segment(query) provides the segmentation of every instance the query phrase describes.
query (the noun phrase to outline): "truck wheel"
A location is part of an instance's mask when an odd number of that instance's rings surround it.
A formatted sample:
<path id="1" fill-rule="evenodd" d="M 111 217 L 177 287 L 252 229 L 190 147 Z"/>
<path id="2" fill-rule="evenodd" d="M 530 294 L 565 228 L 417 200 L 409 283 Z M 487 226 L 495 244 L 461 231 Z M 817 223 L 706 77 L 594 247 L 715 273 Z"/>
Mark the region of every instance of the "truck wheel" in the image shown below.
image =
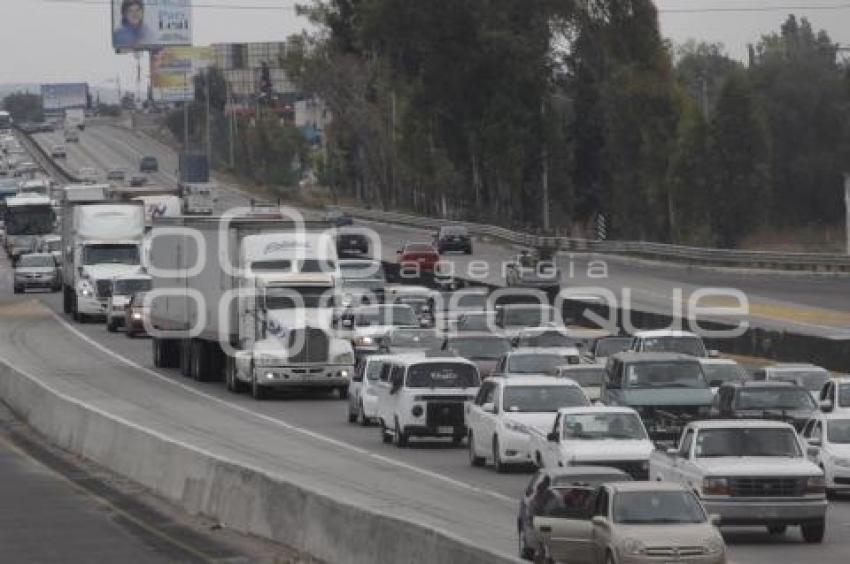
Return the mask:
<path id="1" fill-rule="evenodd" d="M 237 378 L 235 360 L 233 357 L 227 355 L 225 363 L 225 376 L 226 386 L 229 391 L 237 394 L 246 392 L 248 388 L 246 384 Z"/>
<path id="2" fill-rule="evenodd" d="M 401 427 L 398 421 L 396 419 L 395 426 L 395 440 L 396 446 L 400 448 L 404 448 L 408 446 L 408 435 L 402 431 Z"/>
<path id="3" fill-rule="evenodd" d="M 358 416 L 359 424 L 364 427 L 368 427 L 370 424 L 370 420 L 366 417 L 365 412 L 363 406 L 362 400 L 360 400 L 358 408 Z"/>
<path id="4" fill-rule="evenodd" d="M 518 529 L 518 549 L 519 557 L 523 560 L 532 561 L 534 557 L 534 549 L 528 546 L 526 536 L 523 527 L 520 525 Z"/>
<path id="5" fill-rule="evenodd" d="M 115 321 L 107 319 L 107 331 L 113 333 L 117 331 L 117 324 Z"/>
<path id="6" fill-rule="evenodd" d="M 191 341 L 185 340 L 180 340 L 178 345 L 179 357 L 179 368 L 182 376 L 187 377 L 191 375 L 191 352 L 190 347 Z"/>
<path id="7" fill-rule="evenodd" d="M 787 525 L 767 525 L 767 529 L 770 535 L 781 535 L 785 534 L 787 529 Z"/>
<path id="8" fill-rule="evenodd" d="M 63 311 L 65 314 L 69 314 L 72 312 L 71 303 L 70 292 L 69 287 L 63 285 Z"/>
<path id="9" fill-rule="evenodd" d="M 475 452 L 474 436 L 472 432 L 470 432 L 468 438 L 468 449 L 469 455 L 470 465 L 474 467 L 479 467 L 483 466 L 485 462 L 485 458 L 477 455 Z"/>
<path id="10" fill-rule="evenodd" d="M 343 400 L 347 399 L 349 395 L 348 388 L 347 386 L 342 386 L 338 388 L 338 391 L 339 399 L 343 399 Z"/>
<path id="11" fill-rule="evenodd" d="M 253 399 L 260 401 L 267 399 L 268 395 L 268 389 L 257 382 L 256 376 L 252 378 L 251 392 Z"/>
<path id="12" fill-rule="evenodd" d="M 14 285 L 14 289 L 13 290 L 14 294 L 19 294 L 22 292 L 22 288 L 19 286 L 18 285 Z"/>
<path id="13" fill-rule="evenodd" d="M 801 530 L 803 538 L 806 543 L 812 544 L 821 543 L 824 537 L 825 531 L 825 520 L 821 520 L 816 522 L 801 525 Z"/>
<path id="14" fill-rule="evenodd" d="M 380 426 L 381 436 L 383 444 L 388 444 L 392 443 L 393 438 L 387 431 L 385 424 L 382 419 Z"/>
<path id="15" fill-rule="evenodd" d="M 165 350 L 165 343 L 161 340 L 157 338 L 152 338 L 152 348 L 153 364 L 155 368 L 160 368 L 165 367 L 166 364 L 164 356 Z"/>
<path id="16" fill-rule="evenodd" d="M 204 341 L 196 339 L 191 342 L 191 363 L 192 371 L 191 375 L 194 380 L 200 382 L 210 381 L 209 372 L 209 345 Z"/>

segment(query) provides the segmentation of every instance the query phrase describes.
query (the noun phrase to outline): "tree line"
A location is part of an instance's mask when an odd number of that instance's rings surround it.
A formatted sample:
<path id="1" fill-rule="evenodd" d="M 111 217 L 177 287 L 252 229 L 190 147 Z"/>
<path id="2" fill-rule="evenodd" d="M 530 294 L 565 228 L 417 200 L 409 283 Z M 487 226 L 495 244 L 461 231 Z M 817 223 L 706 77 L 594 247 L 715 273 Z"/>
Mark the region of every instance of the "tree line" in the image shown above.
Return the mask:
<path id="1" fill-rule="evenodd" d="M 836 44 L 823 32 L 816 32 L 808 21 L 790 15 L 777 31 L 752 44 L 746 64 L 728 58 L 720 45 L 690 43 L 676 48 L 661 39 L 656 8 L 652 0 L 429 0 L 317 0 L 302 9 L 319 30 L 293 40 L 287 69 L 306 92 L 323 98 L 334 115 L 318 167 L 321 179 L 337 196 L 368 205 L 542 230 L 544 186 L 548 189 L 551 227 L 587 235 L 598 214 L 606 216 L 610 237 L 735 247 L 748 235 L 766 225 L 788 227 L 837 224 L 843 215 L 842 188 L 850 135 L 850 75 Z"/>

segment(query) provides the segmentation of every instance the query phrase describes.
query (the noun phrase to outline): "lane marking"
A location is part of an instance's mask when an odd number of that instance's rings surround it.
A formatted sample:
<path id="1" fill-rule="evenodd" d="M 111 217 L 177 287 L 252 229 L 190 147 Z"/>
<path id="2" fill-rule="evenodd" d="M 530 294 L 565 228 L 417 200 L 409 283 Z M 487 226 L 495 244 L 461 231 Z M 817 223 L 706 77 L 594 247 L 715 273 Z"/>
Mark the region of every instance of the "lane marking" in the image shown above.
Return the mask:
<path id="1" fill-rule="evenodd" d="M 495 491 L 475 486 L 440 473 L 428 470 L 342 441 L 293 424 L 281 419 L 255 412 L 242 406 L 201 391 L 139 364 L 123 356 L 91 338 L 68 322 L 53 310 L 49 310 L 51 315 L 66 329 L 91 346 L 124 364 L 183 390 L 238 412 L 264 421 L 291 431 L 334 446 L 338 448 L 436 480 L 473 493 L 482 494 L 507 503 L 514 504 L 516 500 Z"/>

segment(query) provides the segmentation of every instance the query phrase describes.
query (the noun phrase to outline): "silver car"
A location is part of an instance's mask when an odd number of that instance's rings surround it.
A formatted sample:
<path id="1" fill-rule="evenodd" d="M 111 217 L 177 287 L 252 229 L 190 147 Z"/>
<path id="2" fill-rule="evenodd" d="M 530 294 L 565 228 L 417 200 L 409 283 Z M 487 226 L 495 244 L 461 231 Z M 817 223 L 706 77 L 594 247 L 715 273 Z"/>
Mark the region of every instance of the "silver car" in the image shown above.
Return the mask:
<path id="1" fill-rule="evenodd" d="M 31 253 L 22 255 L 16 263 L 14 271 L 14 293 L 18 294 L 34 288 L 48 289 L 54 292 L 58 291 L 61 287 L 60 270 L 53 255 L 48 253 Z"/>

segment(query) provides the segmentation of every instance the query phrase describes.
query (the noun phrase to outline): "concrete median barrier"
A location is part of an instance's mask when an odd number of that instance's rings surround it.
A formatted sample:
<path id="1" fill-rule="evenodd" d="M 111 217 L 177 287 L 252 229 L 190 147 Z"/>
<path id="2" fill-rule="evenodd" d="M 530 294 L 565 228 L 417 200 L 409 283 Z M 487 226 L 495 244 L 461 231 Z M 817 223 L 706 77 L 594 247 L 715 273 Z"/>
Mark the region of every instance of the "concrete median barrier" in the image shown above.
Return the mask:
<path id="1" fill-rule="evenodd" d="M 366 510 L 288 482 L 278 476 L 216 455 L 197 445 L 185 444 L 89 405 L 48 386 L 37 377 L 26 373 L 0 357 L 0 393 L 4 402 L 20 417 L 58 446 L 126 476 L 194 514 L 201 514 L 216 519 L 228 528 L 273 540 L 323 561 L 343 564 L 350 563 L 497 564 L 520 561 L 473 545 L 445 531 Z"/>

